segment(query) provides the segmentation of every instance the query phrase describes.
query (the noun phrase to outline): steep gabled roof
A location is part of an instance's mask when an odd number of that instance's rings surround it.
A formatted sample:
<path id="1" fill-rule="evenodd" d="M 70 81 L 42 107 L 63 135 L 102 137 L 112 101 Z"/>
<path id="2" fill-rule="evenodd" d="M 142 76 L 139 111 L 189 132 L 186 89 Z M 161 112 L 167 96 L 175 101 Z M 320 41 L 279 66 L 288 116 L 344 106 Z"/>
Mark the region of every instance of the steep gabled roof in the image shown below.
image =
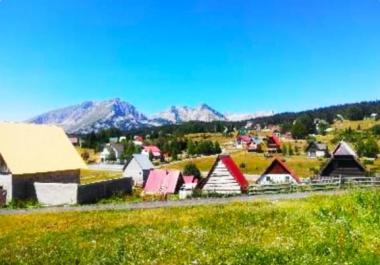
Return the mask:
<path id="1" fill-rule="evenodd" d="M 306 149 L 306 151 L 310 150 L 311 148 L 315 146 L 315 148 L 319 151 L 327 151 L 328 149 L 327 144 L 320 142 L 319 142 L 314 141 L 310 143 Z"/>
<path id="2" fill-rule="evenodd" d="M 232 158 L 228 155 L 219 155 L 216 160 L 208 175 L 206 179 L 204 179 L 200 185 L 203 186 L 207 183 L 208 180 L 211 176 L 219 162 L 221 161 L 225 166 L 229 172 L 235 179 L 242 189 L 243 190 L 247 189 L 249 185 L 248 181 L 245 178 L 243 174 Z"/>
<path id="3" fill-rule="evenodd" d="M 270 136 L 268 138 L 272 140 L 278 147 L 281 147 L 281 142 L 279 138 L 275 135 Z"/>
<path id="4" fill-rule="evenodd" d="M 345 176 L 354 175 L 358 176 L 363 174 L 363 175 L 367 172 L 366 169 L 357 158 L 351 155 L 344 156 L 344 155 L 341 156 L 337 155 L 339 156 L 334 156 L 327 161 L 321 168 L 320 172 L 319 173 L 320 176 L 326 176 L 337 175 L 338 171 L 340 175 Z"/>
<path id="5" fill-rule="evenodd" d="M 279 173 L 274 171 L 275 168 L 279 168 L 276 166 L 278 166 L 282 169 L 283 173 L 291 175 L 296 182 L 299 183 L 301 182 L 299 177 L 283 162 L 280 159 L 276 158 L 272 161 L 272 162 L 266 169 L 264 172 L 257 181 L 258 182 L 267 175 L 270 174 L 281 174 Z"/>
<path id="6" fill-rule="evenodd" d="M 357 157 L 357 156 L 356 152 L 352 149 L 350 145 L 344 141 L 341 141 L 336 147 L 334 151 L 333 152 L 333 156 L 344 156 L 351 155 L 355 157 Z"/>
<path id="7" fill-rule="evenodd" d="M 141 168 L 143 170 L 150 170 L 154 168 L 154 166 L 147 156 L 142 154 L 134 154 L 127 162 L 124 167 L 123 170 L 124 170 L 128 167 L 129 163 L 133 160 L 135 160 Z"/>
<path id="8" fill-rule="evenodd" d="M 148 194 L 169 194 L 176 193 L 178 188 L 183 182 L 182 176 L 180 171 L 172 170 L 159 169 L 151 170 L 144 189 L 144 192 Z"/>
<path id="9" fill-rule="evenodd" d="M 64 131 L 60 128 L 55 126 L 15 123 L 0 123 L 0 154 L 2 157 L 11 173 L 15 175 L 40 173 L 73 170 L 87 168 L 87 166 L 71 143 Z"/>

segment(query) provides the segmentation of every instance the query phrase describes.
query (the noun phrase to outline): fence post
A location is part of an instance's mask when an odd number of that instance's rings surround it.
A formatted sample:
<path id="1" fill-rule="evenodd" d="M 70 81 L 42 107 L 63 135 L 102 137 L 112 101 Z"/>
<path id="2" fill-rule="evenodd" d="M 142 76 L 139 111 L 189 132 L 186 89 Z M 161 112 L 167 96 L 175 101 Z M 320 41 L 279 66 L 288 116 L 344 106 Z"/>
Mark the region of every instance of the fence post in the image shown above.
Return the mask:
<path id="1" fill-rule="evenodd" d="M 343 188 L 342 187 L 342 175 L 339 175 L 339 189 Z"/>

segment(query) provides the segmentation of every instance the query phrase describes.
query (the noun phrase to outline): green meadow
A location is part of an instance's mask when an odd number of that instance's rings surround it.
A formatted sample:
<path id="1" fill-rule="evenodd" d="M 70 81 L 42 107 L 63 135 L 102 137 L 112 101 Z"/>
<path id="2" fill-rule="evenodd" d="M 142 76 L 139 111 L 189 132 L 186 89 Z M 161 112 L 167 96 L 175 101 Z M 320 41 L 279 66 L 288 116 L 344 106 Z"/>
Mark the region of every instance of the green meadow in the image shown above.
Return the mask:
<path id="1" fill-rule="evenodd" d="M 0 216 L 0 264 L 277 264 L 380 264 L 380 190 L 352 191 L 340 195 L 330 196 L 315 196 L 307 199 L 273 202 L 266 201 L 246 203 L 233 203 L 220 206 L 200 206 L 196 207 L 127 211 L 48 213 L 40 213 Z"/>

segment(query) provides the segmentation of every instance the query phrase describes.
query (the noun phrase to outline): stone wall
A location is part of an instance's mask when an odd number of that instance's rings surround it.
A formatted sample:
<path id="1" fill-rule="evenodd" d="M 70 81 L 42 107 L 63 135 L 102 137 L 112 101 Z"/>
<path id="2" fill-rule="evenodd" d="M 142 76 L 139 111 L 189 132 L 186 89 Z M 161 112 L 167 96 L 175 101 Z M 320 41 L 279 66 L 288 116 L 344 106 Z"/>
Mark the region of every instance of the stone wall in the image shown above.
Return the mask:
<path id="1" fill-rule="evenodd" d="M 34 186 L 34 182 L 47 183 L 79 183 L 80 179 L 80 170 L 70 170 L 68 171 L 62 171 L 46 173 L 27 174 L 21 175 L 13 175 L 12 180 L 13 191 L 12 192 L 13 198 L 22 199 L 36 199 L 36 194 Z"/>

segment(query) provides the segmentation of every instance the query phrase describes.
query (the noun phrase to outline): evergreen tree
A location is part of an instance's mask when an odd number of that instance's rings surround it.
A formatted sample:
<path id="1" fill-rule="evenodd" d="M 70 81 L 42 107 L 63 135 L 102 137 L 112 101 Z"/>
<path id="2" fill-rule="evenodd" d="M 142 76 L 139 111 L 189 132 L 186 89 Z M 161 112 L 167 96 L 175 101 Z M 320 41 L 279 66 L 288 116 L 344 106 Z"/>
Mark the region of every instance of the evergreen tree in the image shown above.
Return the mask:
<path id="1" fill-rule="evenodd" d="M 188 176 L 193 176 L 199 179 L 201 177 L 201 173 L 197 166 L 195 164 L 191 162 L 191 163 L 186 164 L 183 170 L 183 175 Z"/>
<path id="2" fill-rule="evenodd" d="M 196 147 L 195 143 L 191 140 L 190 139 L 187 145 L 187 153 L 190 155 L 195 155 L 196 153 Z"/>
<path id="3" fill-rule="evenodd" d="M 219 142 L 215 141 L 214 146 L 214 154 L 220 154 L 222 152 Z"/>

